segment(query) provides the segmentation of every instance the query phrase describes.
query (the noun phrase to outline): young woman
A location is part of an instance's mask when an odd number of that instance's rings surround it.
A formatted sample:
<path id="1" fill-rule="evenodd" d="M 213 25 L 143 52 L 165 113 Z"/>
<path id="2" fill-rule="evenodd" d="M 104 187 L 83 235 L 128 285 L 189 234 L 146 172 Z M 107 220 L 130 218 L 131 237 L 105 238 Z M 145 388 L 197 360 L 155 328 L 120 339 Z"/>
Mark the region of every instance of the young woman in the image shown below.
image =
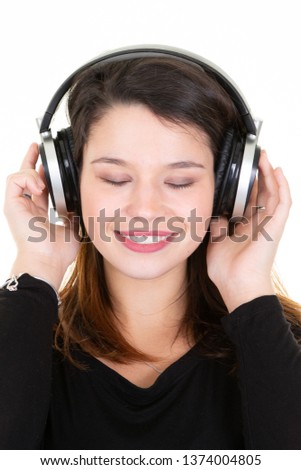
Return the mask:
<path id="1" fill-rule="evenodd" d="M 254 185 L 243 223 L 230 227 L 226 217 L 212 218 L 216 198 L 215 171 L 228 128 L 242 128 L 242 122 L 233 101 L 213 77 L 191 64 L 175 59 L 154 57 L 118 61 L 89 67 L 76 76 L 69 95 L 68 107 L 74 142 L 74 157 L 78 170 L 83 235 L 80 243 L 75 224 L 52 226 L 48 220 L 48 197 L 43 170 L 35 170 L 39 152 L 37 144 L 31 145 L 19 172 L 8 177 L 5 210 L 18 251 L 9 281 L 3 286 L 0 299 L 1 328 L 0 355 L 1 359 L 0 448 L 90 449 L 299 449 L 301 445 L 301 388 L 300 307 L 276 290 L 272 278 L 273 261 L 291 206 L 289 187 L 281 169 L 273 169 L 264 151 L 260 157 L 258 182 Z M 29 241 L 33 222 L 47 236 Z M 57 295 L 68 267 L 75 259 L 72 271 L 60 294 L 59 309 Z"/>

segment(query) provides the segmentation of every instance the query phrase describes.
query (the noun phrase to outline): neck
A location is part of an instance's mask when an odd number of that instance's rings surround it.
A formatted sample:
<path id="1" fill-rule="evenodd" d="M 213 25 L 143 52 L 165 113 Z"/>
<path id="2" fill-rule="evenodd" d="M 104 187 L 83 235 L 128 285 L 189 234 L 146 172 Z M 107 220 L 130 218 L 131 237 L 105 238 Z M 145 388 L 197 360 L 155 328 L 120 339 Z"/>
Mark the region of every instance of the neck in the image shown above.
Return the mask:
<path id="1" fill-rule="evenodd" d="M 186 308 L 186 297 L 185 293 L 186 283 L 186 266 L 178 267 L 173 271 L 154 279 L 134 279 L 124 275 L 110 266 L 105 266 L 106 280 L 113 302 L 115 313 L 119 321 L 122 326 L 123 332 L 128 338 L 132 344 L 145 350 L 147 347 L 149 354 L 153 348 L 158 354 L 158 349 L 162 351 L 172 344 L 176 337 Z"/>

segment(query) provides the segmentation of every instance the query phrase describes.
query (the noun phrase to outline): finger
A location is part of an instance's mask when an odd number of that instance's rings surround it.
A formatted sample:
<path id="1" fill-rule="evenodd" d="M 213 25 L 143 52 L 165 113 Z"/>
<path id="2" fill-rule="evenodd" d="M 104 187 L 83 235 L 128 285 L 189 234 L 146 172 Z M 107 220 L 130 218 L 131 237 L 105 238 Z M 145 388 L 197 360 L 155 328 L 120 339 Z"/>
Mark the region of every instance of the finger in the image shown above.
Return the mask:
<path id="1" fill-rule="evenodd" d="M 11 175 L 7 179 L 7 185 L 6 198 L 17 198 L 26 194 L 40 196 L 42 192 L 45 187 L 44 183 L 41 181 L 37 173 L 33 170 L 27 170 Z"/>
<path id="2" fill-rule="evenodd" d="M 289 186 L 287 180 L 284 175 L 281 169 L 277 168 L 274 172 L 275 179 L 277 183 L 278 191 L 278 203 L 272 214 L 268 215 L 268 227 L 267 231 L 271 241 L 278 243 L 282 236 L 289 213 L 292 202 L 291 197 Z M 258 222 L 262 223 L 261 222 L 267 215 L 264 210 L 258 219 Z M 262 237 L 262 233 L 259 233 L 259 238 L 264 241 L 265 237 Z"/>
<path id="3" fill-rule="evenodd" d="M 44 166 L 40 165 L 38 170 L 38 174 L 40 179 L 44 184 L 45 188 L 40 195 L 36 195 L 32 198 L 36 205 L 46 211 L 48 210 L 48 197 L 49 193 L 47 189 L 46 180 L 43 167 Z"/>
<path id="4" fill-rule="evenodd" d="M 41 164 L 38 169 L 38 173 L 40 180 L 43 184 L 45 188 L 45 191 L 43 191 L 43 194 L 48 197 L 49 192 L 47 183 L 45 174 L 43 165 Z"/>
<path id="5" fill-rule="evenodd" d="M 36 163 L 39 157 L 39 151 L 38 144 L 36 143 L 32 143 L 29 148 L 21 164 L 20 170 L 29 169 L 35 169 Z"/>
<path id="6" fill-rule="evenodd" d="M 38 173 L 42 181 L 43 181 L 45 185 L 45 187 L 47 183 L 46 180 L 45 173 L 43 165 L 41 164 L 38 169 Z"/>
<path id="7" fill-rule="evenodd" d="M 272 215 L 279 202 L 279 190 L 277 181 L 274 170 L 271 164 L 268 159 L 265 151 L 263 151 L 259 162 L 258 192 L 257 205 L 265 207 L 265 213 L 271 215 Z"/>
<path id="8" fill-rule="evenodd" d="M 250 196 L 244 215 L 247 219 L 249 219 L 253 216 L 257 209 L 258 184 L 258 178 L 256 178 L 253 185 Z"/>
<path id="9" fill-rule="evenodd" d="M 292 202 L 291 194 L 288 182 L 281 168 L 277 168 L 274 172 L 275 178 L 277 182 L 278 186 L 279 202 L 276 209 L 274 213 L 274 219 L 281 223 L 285 223 L 288 217 Z"/>

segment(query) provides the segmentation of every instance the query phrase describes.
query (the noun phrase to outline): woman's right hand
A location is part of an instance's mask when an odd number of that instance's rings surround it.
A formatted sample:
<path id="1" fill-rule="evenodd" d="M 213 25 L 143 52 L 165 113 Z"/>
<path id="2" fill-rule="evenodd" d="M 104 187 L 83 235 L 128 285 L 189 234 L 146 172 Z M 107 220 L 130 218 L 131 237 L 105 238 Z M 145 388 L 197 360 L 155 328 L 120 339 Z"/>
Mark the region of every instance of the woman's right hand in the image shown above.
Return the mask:
<path id="1" fill-rule="evenodd" d="M 79 228 L 73 226 L 72 219 L 65 219 L 68 223 L 64 226 L 50 224 L 48 216 L 48 193 L 42 166 L 37 173 L 35 168 L 39 155 L 38 145 L 32 143 L 22 163 L 20 171 L 8 177 L 4 209 L 5 214 L 11 231 L 17 246 L 17 256 L 11 273 L 16 275 L 23 272 L 45 279 L 58 290 L 66 270 L 75 258 L 79 245 L 78 237 L 74 231 Z"/>

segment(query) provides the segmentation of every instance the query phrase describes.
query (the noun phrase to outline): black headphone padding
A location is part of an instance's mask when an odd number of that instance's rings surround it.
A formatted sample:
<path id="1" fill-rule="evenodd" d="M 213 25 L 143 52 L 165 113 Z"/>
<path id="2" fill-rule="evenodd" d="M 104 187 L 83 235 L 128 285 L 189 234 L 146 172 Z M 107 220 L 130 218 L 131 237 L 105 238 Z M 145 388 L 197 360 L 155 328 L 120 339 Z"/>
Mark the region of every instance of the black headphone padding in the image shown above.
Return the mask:
<path id="1" fill-rule="evenodd" d="M 215 193 L 213 215 L 217 216 L 222 214 L 225 215 L 230 215 L 233 208 L 233 202 L 237 187 L 238 177 L 237 172 L 240 168 L 240 165 L 237 165 L 239 157 L 241 159 L 243 155 L 243 143 L 239 132 L 233 128 L 227 130 L 225 135 L 223 145 L 219 153 L 215 167 Z"/>
<path id="2" fill-rule="evenodd" d="M 79 213 L 79 196 L 78 173 L 76 165 L 73 157 L 74 153 L 74 141 L 71 127 L 68 127 L 57 132 L 57 136 L 54 142 L 56 149 L 58 162 L 64 190 L 66 203 L 68 212 L 72 212 Z"/>

